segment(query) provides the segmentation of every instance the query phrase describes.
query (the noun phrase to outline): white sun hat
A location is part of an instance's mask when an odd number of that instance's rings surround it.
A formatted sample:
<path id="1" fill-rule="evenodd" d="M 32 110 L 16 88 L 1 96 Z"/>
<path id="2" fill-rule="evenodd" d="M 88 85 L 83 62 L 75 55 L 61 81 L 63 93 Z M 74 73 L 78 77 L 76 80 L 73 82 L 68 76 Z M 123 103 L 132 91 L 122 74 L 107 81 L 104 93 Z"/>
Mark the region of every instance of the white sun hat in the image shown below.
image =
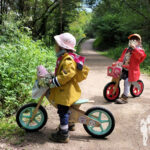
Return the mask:
<path id="1" fill-rule="evenodd" d="M 56 41 L 59 46 L 65 49 L 76 51 L 74 48 L 76 44 L 76 40 L 74 36 L 72 34 L 68 33 L 64 33 L 59 35 L 54 36 L 55 41 Z"/>

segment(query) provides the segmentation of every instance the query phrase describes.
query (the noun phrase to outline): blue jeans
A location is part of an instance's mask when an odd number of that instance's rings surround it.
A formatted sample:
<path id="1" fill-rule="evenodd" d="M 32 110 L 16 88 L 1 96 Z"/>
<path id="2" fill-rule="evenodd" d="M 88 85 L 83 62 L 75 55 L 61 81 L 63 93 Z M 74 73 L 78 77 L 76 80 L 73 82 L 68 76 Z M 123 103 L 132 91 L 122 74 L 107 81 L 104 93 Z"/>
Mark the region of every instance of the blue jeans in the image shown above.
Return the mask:
<path id="1" fill-rule="evenodd" d="M 57 112 L 59 115 L 60 121 L 60 125 L 68 125 L 69 121 L 69 115 L 70 117 L 69 108 L 70 107 L 58 104 L 57 106 L 58 110 Z"/>

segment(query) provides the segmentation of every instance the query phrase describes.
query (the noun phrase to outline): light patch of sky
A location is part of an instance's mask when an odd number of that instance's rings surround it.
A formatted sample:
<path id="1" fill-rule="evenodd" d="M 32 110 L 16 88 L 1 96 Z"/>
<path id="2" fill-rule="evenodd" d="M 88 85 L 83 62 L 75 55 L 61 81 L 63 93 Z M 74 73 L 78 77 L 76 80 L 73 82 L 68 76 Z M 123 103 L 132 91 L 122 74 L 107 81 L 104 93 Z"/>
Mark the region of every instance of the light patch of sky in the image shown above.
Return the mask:
<path id="1" fill-rule="evenodd" d="M 82 4 L 83 9 L 88 12 L 92 12 L 92 8 L 89 8 L 88 5 L 84 4 L 83 6 Z"/>
<path id="2" fill-rule="evenodd" d="M 90 8 L 85 8 L 84 7 L 85 11 L 90 12 L 92 12 L 92 9 Z"/>
<path id="3" fill-rule="evenodd" d="M 88 12 L 92 12 L 93 9 L 91 9 L 95 7 L 103 0 L 96 0 L 95 3 L 95 5 L 94 3 L 92 7 L 87 6 L 89 5 L 85 3 L 82 4 L 83 9 L 84 9 Z"/>

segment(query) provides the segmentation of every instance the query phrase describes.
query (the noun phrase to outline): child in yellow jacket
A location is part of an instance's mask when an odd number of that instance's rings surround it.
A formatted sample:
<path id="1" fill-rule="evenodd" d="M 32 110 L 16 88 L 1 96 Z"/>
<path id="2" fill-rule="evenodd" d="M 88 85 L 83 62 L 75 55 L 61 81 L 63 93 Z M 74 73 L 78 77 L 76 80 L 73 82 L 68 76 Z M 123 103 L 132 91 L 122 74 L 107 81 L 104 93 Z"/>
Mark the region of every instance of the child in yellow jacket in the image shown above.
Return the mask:
<path id="1" fill-rule="evenodd" d="M 55 133 L 51 134 L 51 135 L 50 139 L 56 142 L 61 142 L 65 143 L 69 141 L 68 131 L 69 129 L 69 125 L 68 127 L 69 121 L 69 108 L 73 103 L 79 99 L 81 94 L 81 90 L 78 84 L 78 82 L 79 82 L 86 78 L 88 73 L 88 68 L 83 72 L 85 73 L 79 76 L 78 74 L 78 70 L 82 70 L 84 67 L 84 57 L 75 54 L 74 52 L 76 51 L 74 48 L 76 44 L 76 40 L 74 36 L 72 34 L 68 33 L 64 33 L 54 37 L 54 38 L 56 42 L 55 50 L 57 58 L 58 58 L 56 64 L 55 73 L 55 77 L 49 82 L 55 85 L 55 87 L 51 89 L 50 93 L 49 100 L 52 101 L 57 105 L 60 122 L 59 130 Z"/>

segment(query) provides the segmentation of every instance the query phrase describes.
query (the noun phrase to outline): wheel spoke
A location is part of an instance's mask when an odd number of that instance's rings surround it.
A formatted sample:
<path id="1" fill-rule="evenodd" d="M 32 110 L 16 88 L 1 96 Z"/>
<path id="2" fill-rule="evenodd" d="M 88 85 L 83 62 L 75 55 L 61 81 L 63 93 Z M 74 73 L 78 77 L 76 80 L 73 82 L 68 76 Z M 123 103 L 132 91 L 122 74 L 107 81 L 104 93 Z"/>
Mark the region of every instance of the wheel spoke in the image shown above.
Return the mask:
<path id="1" fill-rule="evenodd" d="M 94 127 L 95 126 L 91 126 L 92 131 Z"/>
<path id="2" fill-rule="evenodd" d="M 41 123 L 35 119 L 34 120 L 37 124 Z"/>
<path id="3" fill-rule="evenodd" d="M 40 115 L 42 114 L 40 112 L 36 114 L 35 117 L 35 118 Z"/>
<path id="4" fill-rule="evenodd" d="M 114 89 L 110 89 L 109 93 L 112 94 L 113 90 Z"/>
<path id="5" fill-rule="evenodd" d="M 110 95 L 112 93 L 113 89 L 109 89 L 108 92 Z"/>
<path id="6" fill-rule="evenodd" d="M 30 116 L 32 116 L 32 108 L 29 109 L 30 113 Z"/>
<path id="7" fill-rule="evenodd" d="M 112 95 L 111 91 L 108 95 L 110 97 Z"/>
<path id="8" fill-rule="evenodd" d="M 26 118 L 30 118 L 32 116 L 24 116 L 24 115 L 21 117 Z"/>
<path id="9" fill-rule="evenodd" d="M 101 120 L 101 123 L 105 123 L 110 121 L 109 120 Z"/>
<path id="10" fill-rule="evenodd" d="M 98 120 L 101 121 L 101 118 L 102 112 L 99 112 Z"/>
<path id="11" fill-rule="evenodd" d="M 96 116 L 90 115 L 89 116 L 90 118 L 96 120 L 97 122 L 97 120 Z"/>
<path id="12" fill-rule="evenodd" d="M 30 119 L 27 124 L 27 127 L 29 127 L 30 121 Z"/>
<path id="13" fill-rule="evenodd" d="M 103 133 L 104 130 L 102 126 L 101 124 L 100 127 L 100 128 Z"/>

